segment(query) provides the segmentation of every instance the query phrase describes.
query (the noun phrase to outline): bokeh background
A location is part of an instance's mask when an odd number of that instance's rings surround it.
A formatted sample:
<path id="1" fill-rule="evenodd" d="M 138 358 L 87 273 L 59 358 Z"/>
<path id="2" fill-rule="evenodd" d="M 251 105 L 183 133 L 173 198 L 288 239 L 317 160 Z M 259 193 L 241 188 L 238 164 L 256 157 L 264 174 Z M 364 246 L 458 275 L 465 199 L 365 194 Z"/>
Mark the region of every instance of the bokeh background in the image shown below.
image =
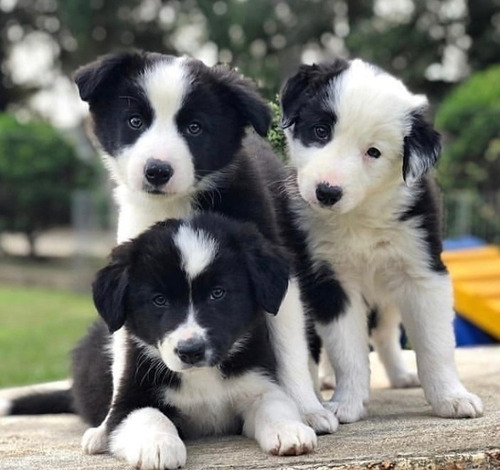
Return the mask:
<path id="1" fill-rule="evenodd" d="M 115 210 L 110 195 L 110 184 L 85 130 L 87 107 L 80 102 L 71 78 L 75 69 L 100 55 L 117 50 L 135 48 L 197 57 L 209 64 L 228 63 L 255 80 L 265 98 L 274 103 L 282 82 L 301 63 L 310 63 L 336 57 L 361 57 L 401 77 L 413 91 L 427 94 L 432 104 L 431 110 L 446 145 L 436 174 L 444 191 L 445 237 L 475 236 L 487 243 L 500 243 L 500 0 L 181 0 L 0 0 L 0 358 L 0 386 L 55 379 L 67 374 L 67 353 L 95 313 L 89 297 L 90 280 L 114 243 Z M 272 137 L 279 142 L 279 129 L 275 128 Z"/>

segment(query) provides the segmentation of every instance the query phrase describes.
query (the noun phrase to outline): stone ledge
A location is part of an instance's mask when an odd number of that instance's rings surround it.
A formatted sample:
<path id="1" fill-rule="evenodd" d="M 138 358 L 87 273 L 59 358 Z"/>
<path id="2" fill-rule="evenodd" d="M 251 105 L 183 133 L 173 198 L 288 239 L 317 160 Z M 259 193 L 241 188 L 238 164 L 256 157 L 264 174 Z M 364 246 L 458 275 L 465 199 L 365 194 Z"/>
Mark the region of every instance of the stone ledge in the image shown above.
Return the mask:
<path id="1" fill-rule="evenodd" d="M 263 454 L 253 441 L 240 437 L 214 438 L 188 442 L 188 459 L 187 470 L 244 469 L 320 470 L 357 469 L 383 470 L 416 468 L 458 470 L 467 469 L 500 469 L 500 347 L 457 350 L 457 362 L 461 377 L 466 385 L 483 399 L 485 407 L 485 417 L 471 420 L 446 420 L 433 416 L 421 389 L 394 390 L 383 388 L 387 385 L 376 356 L 372 357 L 373 388 L 368 417 L 360 422 L 341 426 L 335 435 L 319 437 L 317 451 L 309 455 L 297 457 L 273 457 Z M 80 439 L 85 427 L 75 416 L 50 415 L 39 417 L 0 417 L 0 469 L 5 470 L 17 469 L 52 470 L 110 470 L 129 469 L 127 465 L 107 455 L 93 456 L 83 455 L 80 449 Z M 405 357 L 414 368 L 414 355 L 409 351 Z"/>

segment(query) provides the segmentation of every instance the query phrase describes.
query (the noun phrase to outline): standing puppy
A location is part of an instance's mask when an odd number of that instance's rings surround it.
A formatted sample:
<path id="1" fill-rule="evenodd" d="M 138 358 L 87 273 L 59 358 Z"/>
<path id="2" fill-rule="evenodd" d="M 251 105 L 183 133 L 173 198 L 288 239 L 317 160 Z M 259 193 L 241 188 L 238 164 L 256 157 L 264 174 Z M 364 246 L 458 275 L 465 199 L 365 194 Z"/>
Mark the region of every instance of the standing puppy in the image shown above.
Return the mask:
<path id="1" fill-rule="evenodd" d="M 264 137 L 270 124 L 270 111 L 251 85 L 238 74 L 224 67 L 209 68 L 199 61 L 151 53 L 123 53 L 105 57 L 78 70 L 75 79 L 81 98 L 89 104 L 95 137 L 103 152 L 105 163 L 117 184 L 115 195 L 119 207 L 118 242 L 123 242 L 139 234 L 157 221 L 188 216 L 196 212 L 213 211 L 243 221 L 255 223 L 265 238 L 278 246 L 288 243 L 290 234 L 283 229 L 288 218 L 284 196 L 279 191 L 279 183 L 283 178 L 283 168 L 268 146 L 256 136 L 245 137 L 245 128 L 250 125 Z M 308 349 L 303 308 L 293 268 L 289 287 L 278 315 L 268 317 L 270 332 L 275 349 L 280 380 L 288 393 L 297 403 L 306 422 L 319 432 L 333 432 L 338 424 L 334 415 L 323 407 L 316 396 L 308 370 Z M 123 339 L 119 329 L 114 336 L 113 357 L 114 397 L 119 391 L 123 360 Z"/>
<path id="2" fill-rule="evenodd" d="M 297 172 L 296 190 L 301 195 L 297 199 L 296 224 L 307 232 L 307 247 L 313 258 L 314 272 L 302 280 L 306 297 L 312 304 L 316 325 L 336 374 L 336 389 L 330 405 L 341 422 L 351 422 L 362 418 L 369 395 L 369 375 L 367 312 L 374 308 L 378 313 L 378 324 L 373 334 L 374 342 L 390 376 L 405 378 L 408 373 L 402 364 L 398 342 L 400 317 L 417 355 L 418 373 L 426 397 L 437 415 L 452 418 L 481 416 L 482 412 L 481 400 L 466 390 L 459 380 L 454 360 L 453 301 L 450 278 L 441 259 L 440 216 L 431 178 L 424 175 L 437 161 L 440 151 L 439 135 L 423 117 L 428 104 L 425 96 L 412 94 L 400 81 L 376 67 L 360 60 L 338 61 L 302 67 L 285 84 L 281 97 L 283 116 L 291 161 Z"/>

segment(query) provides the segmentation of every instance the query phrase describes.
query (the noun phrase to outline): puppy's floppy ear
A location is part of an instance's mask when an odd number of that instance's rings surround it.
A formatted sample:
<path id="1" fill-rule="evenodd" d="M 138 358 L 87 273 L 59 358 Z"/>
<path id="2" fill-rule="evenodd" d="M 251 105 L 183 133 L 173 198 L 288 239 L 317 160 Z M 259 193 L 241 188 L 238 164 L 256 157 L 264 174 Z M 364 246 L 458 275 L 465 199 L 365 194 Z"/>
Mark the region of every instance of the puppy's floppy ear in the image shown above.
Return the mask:
<path id="1" fill-rule="evenodd" d="M 251 125 L 259 135 L 265 137 L 267 134 L 271 124 L 271 111 L 268 105 L 258 93 L 255 87 L 249 80 L 242 77 L 239 73 L 224 66 L 214 66 L 212 70 L 217 80 L 220 84 L 227 95 L 229 103 L 236 108 L 247 125 Z"/>
<path id="2" fill-rule="evenodd" d="M 114 87 L 119 80 L 127 77 L 128 73 L 132 66 L 137 66 L 144 63 L 144 55 L 137 52 L 121 52 L 123 53 L 108 54 L 78 69 L 74 75 L 74 79 L 79 91 L 80 97 L 83 101 L 91 103 L 103 95 L 108 87 L 112 86 Z"/>
<path id="3" fill-rule="evenodd" d="M 111 333 L 122 327 L 125 321 L 125 299 L 128 287 L 128 270 L 130 263 L 131 242 L 127 242 L 117 247 L 112 251 L 110 263 L 99 271 L 92 285 L 93 297 L 94 303 L 98 312 L 106 323 Z"/>
<path id="4" fill-rule="evenodd" d="M 263 237 L 253 226 L 252 230 L 248 230 L 240 238 L 247 268 L 257 301 L 260 307 L 265 311 L 272 314 L 277 314 L 288 287 L 290 272 L 289 263 L 279 246 L 274 245 Z"/>
<path id="5" fill-rule="evenodd" d="M 301 65 L 295 75 L 291 76 L 285 83 L 282 89 L 280 96 L 282 111 L 282 125 L 284 129 L 294 124 L 298 116 L 299 111 L 302 106 L 319 88 L 330 80 L 344 71 L 349 67 L 349 62 L 343 59 L 335 59 L 332 61 L 319 64 L 307 65 Z"/>
<path id="6" fill-rule="evenodd" d="M 421 110 L 410 113 L 410 131 L 408 135 L 404 137 L 403 162 L 403 178 L 407 185 L 411 185 L 422 177 L 437 161 L 440 155 L 441 149 L 440 134 L 435 130 L 431 124 L 426 121 Z"/>
<path id="7" fill-rule="evenodd" d="M 313 73 L 318 67 L 315 64 L 311 65 L 301 65 L 296 74 L 287 79 L 280 93 L 280 97 L 282 112 L 282 127 L 285 128 L 289 127 L 294 124 L 301 106 L 306 99 L 307 98 L 305 92 L 313 75 Z"/>

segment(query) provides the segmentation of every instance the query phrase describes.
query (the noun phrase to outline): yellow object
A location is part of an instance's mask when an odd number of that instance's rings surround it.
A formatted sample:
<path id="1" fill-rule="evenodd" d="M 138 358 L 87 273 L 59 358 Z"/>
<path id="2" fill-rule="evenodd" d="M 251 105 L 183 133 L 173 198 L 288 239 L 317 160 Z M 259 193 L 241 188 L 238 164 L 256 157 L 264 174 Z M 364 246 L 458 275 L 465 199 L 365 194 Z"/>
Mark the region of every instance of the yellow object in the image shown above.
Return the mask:
<path id="1" fill-rule="evenodd" d="M 477 248 L 449 251 L 444 252 L 442 256 L 443 261 L 447 266 L 453 281 L 455 301 L 455 308 L 457 312 L 476 326 L 494 337 L 500 340 L 500 247 L 494 246 L 486 246 Z"/>

